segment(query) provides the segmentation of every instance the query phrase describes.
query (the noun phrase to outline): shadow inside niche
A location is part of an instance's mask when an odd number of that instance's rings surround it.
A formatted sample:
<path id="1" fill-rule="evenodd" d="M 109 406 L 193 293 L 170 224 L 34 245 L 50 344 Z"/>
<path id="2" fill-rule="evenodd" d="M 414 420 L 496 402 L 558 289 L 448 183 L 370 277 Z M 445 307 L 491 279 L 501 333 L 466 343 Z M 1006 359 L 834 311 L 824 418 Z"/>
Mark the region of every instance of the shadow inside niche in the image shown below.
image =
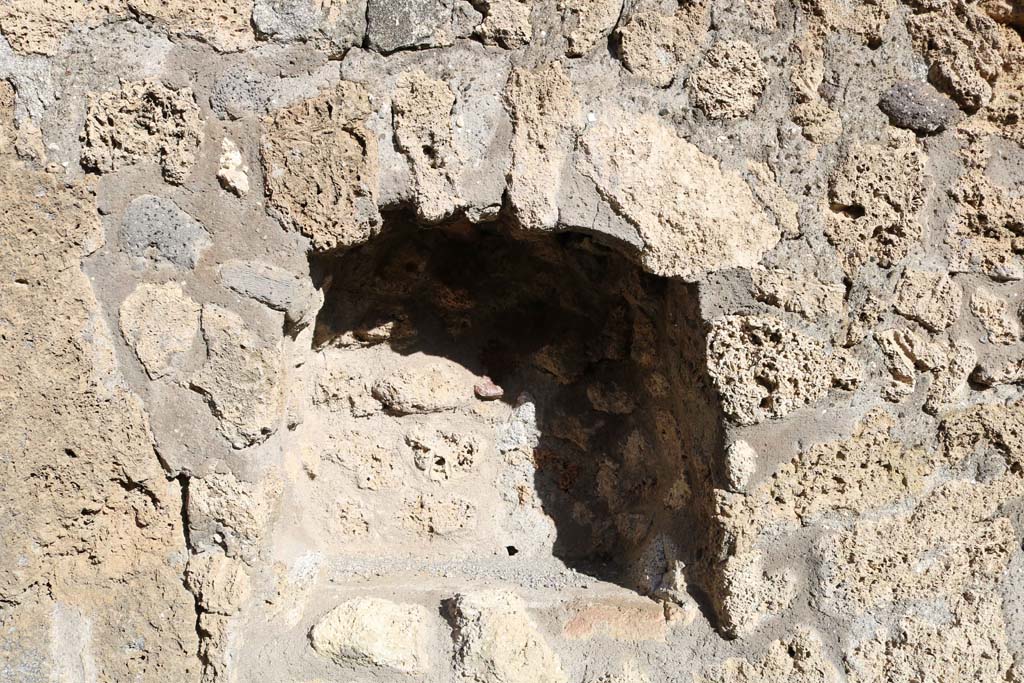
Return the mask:
<path id="1" fill-rule="evenodd" d="M 406 217 L 391 215 L 379 237 L 342 253 L 317 257 L 312 265 L 316 284 L 325 290 L 325 304 L 317 319 L 313 345 L 322 347 L 357 338 L 370 339 L 387 326 L 387 342 L 398 355 L 421 353 L 448 358 L 476 374 L 488 376 L 505 391 L 501 400 L 514 407 L 527 400 L 534 404 L 539 435 L 532 446 L 532 488 L 522 504 L 535 500 L 556 526 L 552 554 L 577 571 L 645 593 L 668 589 L 662 582 L 674 559 L 684 563 L 697 588 L 704 584 L 699 571 L 712 540 L 709 521 L 712 455 L 718 452 L 718 409 L 706 381 L 695 287 L 647 274 L 625 256 L 583 234 L 527 233 L 500 223 L 476 226 L 461 222 L 423 230 Z M 524 549 L 517 539 L 503 541 L 510 562 Z"/>

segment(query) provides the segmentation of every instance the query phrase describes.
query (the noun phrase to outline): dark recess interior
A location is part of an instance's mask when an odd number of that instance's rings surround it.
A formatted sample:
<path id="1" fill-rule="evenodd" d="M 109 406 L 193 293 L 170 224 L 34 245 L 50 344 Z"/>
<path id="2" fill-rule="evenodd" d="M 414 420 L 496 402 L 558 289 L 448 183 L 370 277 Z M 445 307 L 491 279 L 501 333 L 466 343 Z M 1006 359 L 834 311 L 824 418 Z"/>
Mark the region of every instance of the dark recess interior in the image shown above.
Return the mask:
<path id="1" fill-rule="evenodd" d="M 500 222 L 478 227 L 462 222 L 424 229 L 402 214 L 387 216 L 382 233 L 367 243 L 340 253 L 318 256 L 312 266 L 317 285 L 325 289 L 326 301 L 317 321 L 313 344 L 323 346 L 345 334 L 393 321 L 389 345 L 400 355 L 420 352 L 446 357 L 499 383 L 510 405 L 526 392 L 535 400 L 542 437 L 534 453 L 536 491 L 558 531 L 554 554 L 576 570 L 644 592 L 657 592 L 665 567 L 666 541 L 694 571 L 701 565 L 707 543 L 706 506 L 710 498 L 710 454 L 718 449 L 717 410 L 706 385 L 694 287 L 648 274 L 615 249 L 579 233 L 528 233 Z M 521 545 L 507 538 L 509 561 L 516 561 Z"/>

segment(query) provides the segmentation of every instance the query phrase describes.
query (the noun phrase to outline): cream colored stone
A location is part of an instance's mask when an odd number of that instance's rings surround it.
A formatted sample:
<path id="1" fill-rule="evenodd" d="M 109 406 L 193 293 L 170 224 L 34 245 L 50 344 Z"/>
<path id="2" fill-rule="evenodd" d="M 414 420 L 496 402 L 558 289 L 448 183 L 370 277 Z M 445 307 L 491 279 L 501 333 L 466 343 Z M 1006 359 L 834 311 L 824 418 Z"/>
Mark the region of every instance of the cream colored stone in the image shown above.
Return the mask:
<path id="1" fill-rule="evenodd" d="M 964 341 L 952 341 L 946 346 L 944 363 L 933 370 L 931 383 L 928 389 L 924 410 L 930 414 L 938 414 L 962 398 L 969 391 L 968 382 L 969 376 L 976 366 L 978 355 L 972 345 Z"/>
<path id="2" fill-rule="evenodd" d="M 257 484 L 244 481 L 227 472 L 214 472 L 202 477 L 193 477 L 189 479 L 186 511 L 191 545 L 197 552 L 218 552 L 221 548 L 228 558 L 240 559 L 251 565 L 260 552 L 262 540 L 274 513 L 281 490 L 281 483 L 270 473 Z M 231 565 L 225 564 L 223 568 L 230 571 Z M 237 583 L 233 578 L 228 585 Z"/>
<path id="3" fill-rule="evenodd" d="M 722 628 L 727 634 L 742 637 L 752 632 L 769 616 L 776 615 L 789 606 L 796 594 L 797 589 L 795 576 L 786 571 L 769 574 L 763 567 L 763 554 L 755 549 L 728 557 L 719 571 L 714 598 Z"/>
<path id="4" fill-rule="evenodd" d="M 567 54 L 571 56 L 581 56 L 586 54 L 605 38 L 617 23 L 622 7 L 622 0 L 560 0 L 559 7 L 563 14 L 563 27 L 568 43 Z"/>
<path id="5" fill-rule="evenodd" d="M 742 40 L 720 40 L 714 44 L 688 78 L 687 85 L 695 104 L 711 119 L 734 119 L 748 116 L 753 112 L 768 81 L 768 76 L 759 56 L 752 46 Z"/>
<path id="6" fill-rule="evenodd" d="M 840 284 L 827 284 L 783 268 L 755 268 L 750 271 L 753 286 L 752 293 L 760 301 L 792 313 L 796 313 L 812 321 L 818 321 L 830 317 L 836 317 L 844 313 L 846 289 Z"/>
<path id="7" fill-rule="evenodd" d="M 372 388 L 373 396 L 388 409 L 401 414 L 430 413 L 454 410 L 473 399 L 473 387 L 476 377 L 459 364 L 445 358 L 417 355 L 401 368 L 375 382 Z"/>
<path id="8" fill-rule="evenodd" d="M 326 614 L 310 631 L 310 641 L 314 650 L 340 665 L 354 665 L 377 670 L 382 673 L 421 674 L 426 672 L 430 662 L 429 649 L 429 613 L 420 605 L 397 603 L 377 598 L 356 598 L 342 603 Z"/>
<path id="9" fill-rule="evenodd" d="M 766 164 L 752 160 L 747 162 L 747 168 L 750 174 L 749 180 L 755 195 L 773 214 L 783 237 L 792 238 L 799 236 L 801 232 L 799 220 L 799 205 L 789 197 L 789 193 L 779 185 L 777 176 Z"/>
<path id="10" fill-rule="evenodd" d="M 360 503 L 347 499 L 337 499 L 325 511 L 325 529 L 332 537 L 343 538 L 353 538 L 364 537 L 370 532 L 370 524 L 369 513 Z"/>
<path id="11" fill-rule="evenodd" d="M 474 529 L 477 524 L 477 507 L 475 503 L 461 496 L 450 494 L 437 494 L 427 493 L 415 497 L 405 503 L 406 514 L 405 521 L 407 526 L 428 537 L 444 537 L 451 536 Z"/>
<path id="12" fill-rule="evenodd" d="M 982 111 L 989 125 L 978 125 L 983 129 L 991 127 L 1002 137 L 1013 142 L 1019 146 L 1024 146 L 1024 103 L 1019 96 L 1024 87 L 1024 74 L 1015 69 L 1004 69 L 999 75 L 993 89 L 992 99 Z M 1024 41 L 1017 39 L 1013 31 L 1019 31 L 1024 21 L 1024 10 L 1019 3 L 1012 0 L 993 0 L 987 3 L 978 3 L 982 8 L 998 22 L 1011 25 L 1000 28 L 1002 47 L 1001 52 L 1004 63 L 1015 64 L 1024 59 Z M 993 6 L 1008 4 L 1015 7 L 1015 12 L 1007 16 L 1004 9 L 993 14 Z"/>
<path id="13" fill-rule="evenodd" d="M 847 656 L 850 683 L 910 683 L 916 681 L 998 681 L 1011 680 L 1012 650 L 1007 642 L 1006 627 L 999 601 L 986 595 L 969 592 L 956 600 L 948 619 L 937 623 L 926 618 L 911 616 L 902 617 L 895 627 L 853 647 Z"/>
<path id="14" fill-rule="evenodd" d="M 205 363 L 189 380 L 189 385 L 207 397 L 214 415 L 219 419 L 222 433 L 234 448 L 244 448 L 264 441 L 277 430 L 283 414 L 283 388 L 281 384 L 281 363 L 279 343 L 272 343 L 259 339 L 236 313 L 209 303 L 202 310 L 202 330 L 207 346 L 207 358 Z"/>
<path id="15" fill-rule="evenodd" d="M 940 459 L 925 449 L 912 448 L 890 433 L 896 429 L 896 420 L 885 411 L 875 410 L 866 415 L 849 438 L 816 444 L 804 450 L 794 459 L 780 467 L 761 483 L 744 495 L 722 491 L 715 491 L 716 519 L 722 533 L 722 548 L 741 554 L 754 550 L 774 533 L 790 533 L 800 527 L 875 516 L 908 503 L 923 492 L 930 473 L 934 471 Z"/>
<path id="16" fill-rule="evenodd" d="M 431 223 L 439 221 L 453 214 L 459 201 L 454 190 L 454 179 L 458 177 L 460 164 L 452 144 L 452 113 L 456 98 L 446 83 L 429 77 L 420 70 L 403 74 L 398 80 L 392 101 L 395 137 L 398 148 L 408 157 L 412 168 L 417 215 L 421 220 Z"/>
<path id="17" fill-rule="evenodd" d="M 250 187 L 248 175 L 249 168 L 235 142 L 225 137 L 222 141 L 222 148 L 217 175 L 218 180 L 224 188 L 241 197 L 248 194 Z"/>
<path id="18" fill-rule="evenodd" d="M 378 428 L 372 423 L 364 425 L 358 423 L 335 433 L 327 444 L 317 443 L 323 458 L 342 467 L 351 473 L 358 488 L 373 491 L 385 491 L 399 488 L 407 476 L 396 448 L 386 440 L 382 439 Z"/>
<path id="19" fill-rule="evenodd" d="M 122 334 L 151 378 L 160 378 L 177 372 L 180 360 L 191 348 L 199 332 L 200 305 L 184 293 L 179 283 L 169 282 L 164 284 L 140 284 L 123 302 L 120 309 L 120 326 Z"/>
<path id="20" fill-rule="evenodd" d="M 726 483 L 731 491 L 741 491 L 745 489 L 751 477 L 756 470 L 758 457 L 757 453 L 750 444 L 742 440 L 736 440 L 728 446 L 725 453 L 725 471 Z"/>
<path id="21" fill-rule="evenodd" d="M 954 413 L 945 418 L 941 425 L 940 432 L 946 456 L 951 466 L 958 467 L 975 454 L 994 464 L 1001 464 L 1003 470 L 1024 472 L 1024 407 L 1019 403 L 996 405 L 981 405 Z"/>
<path id="22" fill-rule="evenodd" d="M 791 327 L 780 319 L 769 316 L 724 316 L 713 321 L 707 340 L 708 371 L 721 398 L 725 412 L 740 424 L 754 424 L 768 419 L 784 417 L 793 411 L 822 399 L 831 387 L 850 388 L 858 382 L 861 372 L 860 364 L 841 349 L 830 349 L 823 341 Z"/>
<path id="23" fill-rule="evenodd" d="M 127 13 L 124 0 L 102 0 L 95 2 L 83 2 L 79 0 L 11 0 L 0 5 L 0 31 L 15 50 L 22 53 L 55 54 L 60 50 L 62 42 L 75 27 L 93 28 L 107 22 L 123 19 Z"/>
<path id="24" fill-rule="evenodd" d="M 890 376 L 890 381 L 882 395 L 890 401 L 898 402 L 909 396 L 915 390 L 918 371 L 930 370 L 936 367 L 938 360 L 938 348 L 910 329 L 893 328 L 874 333 L 874 337 L 885 359 L 885 364 Z"/>
<path id="25" fill-rule="evenodd" d="M 189 0 L 126 0 L 130 8 L 137 13 L 154 20 L 173 34 L 196 38 L 210 45 L 220 52 L 235 52 L 254 46 L 255 42 L 252 26 L 253 0 L 204 0 L 200 3 Z"/>
<path id="26" fill-rule="evenodd" d="M 481 683 L 567 683 L 568 678 L 563 671 L 559 660 L 529 615 L 521 598 L 507 591 L 491 590 L 456 595 L 449 603 L 455 625 L 456 667 L 463 676 Z"/>
<path id="27" fill-rule="evenodd" d="M 752 267 L 779 241 L 779 229 L 771 224 L 755 201 L 750 189 L 738 174 L 722 170 L 714 159 L 703 154 L 655 117 L 610 110 L 585 131 L 578 142 L 583 156 L 578 162 L 579 170 L 594 181 L 603 198 L 635 226 L 643 243 L 641 258 L 644 268 L 658 275 L 694 280 L 711 271 L 732 267 Z"/>
<path id="28" fill-rule="evenodd" d="M 617 30 L 620 46 L 620 55 L 624 66 L 637 77 L 656 87 L 665 88 L 672 83 L 680 67 L 696 57 L 707 38 L 709 19 L 708 5 L 702 2 L 683 4 L 674 14 L 663 14 L 651 8 L 641 7 L 630 13 Z"/>
<path id="29" fill-rule="evenodd" d="M 988 340 L 993 343 L 1000 344 L 1012 344 L 1020 339 L 1020 323 L 1012 313 L 1006 300 L 998 296 L 989 289 L 984 287 L 978 287 L 971 296 L 970 307 L 972 312 L 982 324 L 988 335 Z"/>
<path id="30" fill-rule="evenodd" d="M 841 116 L 818 97 L 808 101 L 797 104 L 791 112 L 792 120 L 801 127 L 803 135 L 812 142 L 821 145 L 833 143 L 842 136 L 843 128 Z"/>
<path id="31" fill-rule="evenodd" d="M 433 481 L 444 481 L 461 476 L 474 470 L 485 456 L 487 447 L 485 439 L 472 432 L 470 426 L 462 430 L 459 425 L 452 425 L 452 428 L 420 426 L 415 427 L 405 434 L 403 441 L 408 458 Z"/>
<path id="32" fill-rule="evenodd" d="M 962 288 L 945 273 L 907 269 L 904 273 L 896 290 L 895 310 L 903 316 L 921 323 L 929 330 L 935 332 L 944 330 L 958 319 L 963 297 Z"/>
<path id="33" fill-rule="evenodd" d="M 982 273 L 998 281 L 1019 280 L 1024 279 L 1024 254 L 1019 227 L 1024 223 L 1024 205 L 1011 189 L 996 184 L 986 172 L 991 160 L 990 137 L 968 129 L 963 134 L 959 154 L 964 166 L 961 177 L 949 192 L 955 203 L 953 215 L 947 223 L 948 229 L 945 241 L 950 252 L 951 268 L 956 271 Z"/>
<path id="34" fill-rule="evenodd" d="M 898 424 L 892 416 L 880 409 L 868 414 L 860 423 L 851 438 L 812 446 L 800 454 L 791 464 L 792 471 L 776 478 L 770 494 L 774 500 L 792 502 L 795 514 L 806 523 L 830 514 L 861 516 L 873 510 L 892 506 L 920 493 L 935 464 L 934 458 L 926 449 L 909 447 L 890 434 L 898 431 Z M 780 484 L 787 481 L 790 489 L 783 493 Z"/>
<path id="35" fill-rule="evenodd" d="M 153 448 L 146 411 L 117 367 L 108 319 L 117 302 L 97 300 L 97 284 L 83 271 L 82 259 L 102 245 L 104 232 L 95 203 L 94 179 L 17 158 L 11 139 L 13 115 L 0 89 L 0 272 L 0 328 L 4 339 L 0 353 L 0 448 L 0 539 L 0 598 L 4 615 L 0 638 L 0 676 L 26 680 L 197 679 L 198 671 L 195 601 L 181 581 L 184 568 L 181 486 L 169 480 Z M 19 71 L 24 62 L 12 62 L 19 98 L 26 98 L 28 74 Z M 143 657 L 137 645 L 147 643 Z"/>
<path id="36" fill-rule="evenodd" d="M 510 77 L 506 95 L 512 117 L 514 131 L 512 145 L 513 156 L 508 193 L 508 198 L 517 219 L 526 229 L 550 229 L 556 227 L 559 215 L 558 202 L 562 171 L 567 161 L 579 123 L 579 105 L 573 93 L 572 86 L 561 64 L 554 62 L 537 70 L 514 69 Z"/>
<path id="37" fill-rule="evenodd" d="M 261 150 L 268 206 L 289 226 L 309 237 L 317 250 L 328 250 L 360 244 L 377 233 L 381 220 L 376 201 L 378 177 L 376 138 L 365 129 L 364 122 L 370 112 L 368 96 L 362 86 L 342 81 L 334 90 L 279 111 L 265 120 Z M 314 139 L 310 137 L 309 130 L 320 131 Z"/>
<path id="38" fill-rule="evenodd" d="M 972 112 L 987 104 L 991 98 L 992 86 L 1001 69 L 1002 60 L 1000 54 L 1001 42 L 995 23 L 972 3 L 961 0 L 954 0 L 950 2 L 924 5 L 926 11 L 911 13 L 907 18 L 907 27 L 916 48 L 929 64 L 929 78 L 946 91 L 967 111 Z"/>
<path id="39" fill-rule="evenodd" d="M 731 658 L 718 667 L 715 672 L 697 680 L 703 683 L 840 683 L 844 680 L 841 674 L 830 661 L 820 637 L 806 626 L 798 626 L 792 634 L 780 640 L 773 641 L 757 659 Z"/>
<path id="40" fill-rule="evenodd" d="M 480 7 L 485 19 L 475 28 L 475 33 L 485 44 L 496 45 L 512 50 L 523 47 L 532 40 L 533 32 L 530 19 L 531 7 L 531 0 L 478 0 L 474 3 Z"/>
<path id="41" fill-rule="evenodd" d="M 1015 536 L 1009 520 L 996 514 L 1000 503 L 1020 482 L 1003 480 L 989 485 L 966 482 L 950 482 L 936 489 L 914 511 L 876 520 L 863 520 L 850 529 L 825 536 L 818 544 L 817 552 L 821 559 L 819 604 L 829 612 L 860 615 L 888 604 L 909 604 L 915 601 L 940 599 L 970 590 L 989 591 L 1005 569 L 1015 542 Z"/>
<path id="42" fill-rule="evenodd" d="M 250 594 L 250 580 L 242 562 L 228 557 L 216 551 L 198 553 L 190 558 L 186 569 L 185 578 L 190 590 L 197 596 L 198 603 L 204 612 L 228 616 L 235 614 Z"/>
<path id="43" fill-rule="evenodd" d="M 875 332 L 874 337 L 883 355 L 889 375 L 889 382 L 882 391 L 883 398 L 895 402 L 903 401 L 915 391 L 919 374 L 930 373 L 932 377 L 925 406 L 926 411 L 933 413 L 956 398 L 975 365 L 977 354 L 969 344 L 957 341 L 936 341 L 907 328 L 890 328 Z"/>
<path id="44" fill-rule="evenodd" d="M 179 185 L 185 181 L 196 161 L 198 148 L 204 138 L 199 110 L 190 88 L 172 90 L 156 80 L 126 82 L 120 90 L 89 96 L 87 116 L 83 136 L 82 165 L 101 173 L 110 173 L 144 160 L 159 164 L 167 181 Z"/>
<path id="45" fill-rule="evenodd" d="M 828 31 L 817 22 L 811 22 L 797 36 L 791 45 L 791 49 L 796 59 L 790 77 L 790 83 L 797 101 L 790 113 L 794 123 L 801 126 L 803 136 L 812 142 L 819 145 L 829 144 L 838 140 L 842 133 L 843 127 L 842 120 L 838 112 L 833 110 L 822 98 L 819 91 L 824 79 L 824 44 Z M 865 16 L 869 13 L 860 8 L 859 17 Z"/>
<path id="46" fill-rule="evenodd" d="M 831 243 L 836 246 L 847 272 L 853 272 L 871 259 L 885 268 L 901 262 L 921 240 L 921 226 L 917 215 L 923 203 L 923 160 L 911 133 L 894 135 L 886 145 L 864 144 L 853 145 L 843 162 L 831 177 L 829 196 L 831 214 L 827 216 L 826 235 Z"/>

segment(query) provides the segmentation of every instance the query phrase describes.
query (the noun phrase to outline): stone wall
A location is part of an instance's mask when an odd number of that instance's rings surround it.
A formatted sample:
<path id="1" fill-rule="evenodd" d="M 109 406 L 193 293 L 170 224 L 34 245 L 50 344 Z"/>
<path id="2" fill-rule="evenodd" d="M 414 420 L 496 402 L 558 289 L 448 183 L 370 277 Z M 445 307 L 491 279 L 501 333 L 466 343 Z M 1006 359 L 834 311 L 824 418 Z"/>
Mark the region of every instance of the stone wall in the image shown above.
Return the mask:
<path id="1" fill-rule="evenodd" d="M 1024 683 L 1024 343 L 1021 339 L 1024 252 L 1024 14 L 1018 0 L 769 3 L 762 0 L 11 0 L 0 12 L 0 681 L 635 683 L 855 683 L 967 681 Z"/>

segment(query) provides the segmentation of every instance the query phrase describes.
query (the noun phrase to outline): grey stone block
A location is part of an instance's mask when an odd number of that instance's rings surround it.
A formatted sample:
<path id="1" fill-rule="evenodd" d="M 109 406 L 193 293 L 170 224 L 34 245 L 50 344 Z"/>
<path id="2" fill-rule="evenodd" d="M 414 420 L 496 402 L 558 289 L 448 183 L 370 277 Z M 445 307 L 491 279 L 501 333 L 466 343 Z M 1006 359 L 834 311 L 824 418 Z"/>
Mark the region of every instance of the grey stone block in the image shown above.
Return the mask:
<path id="1" fill-rule="evenodd" d="M 453 0 L 369 0 L 367 10 L 367 35 L 369 46 L 376 51 L 387 53 L 403 49 L 451 45 L 453 41 Z"/>
<path id="2" fill-rule="evenodd" d="M 275 310 L 283 312 L 288 326 L 295 329 L 304 327 L 313 321 L 323 301 L 323 294 L 314 288 L 308 277 L 301 276 L 282 268 L 259 262 L 234 260 L 224 263 L 219 270 L 221 282 L 230 289 L 242 295 L 253 299 Z"/>
<path id="3" fill-rule="evenodd" d="M 126 209 L 120 233 L 120 242 L 122 250 L 130 255 L 155 261 L 169 263 L 181 268 L 194 268 L 202 251 L 211 244 L 209 233 L 200 223 L 169 200 L 151 195 L 142 195 L 133 200 Z"/>

